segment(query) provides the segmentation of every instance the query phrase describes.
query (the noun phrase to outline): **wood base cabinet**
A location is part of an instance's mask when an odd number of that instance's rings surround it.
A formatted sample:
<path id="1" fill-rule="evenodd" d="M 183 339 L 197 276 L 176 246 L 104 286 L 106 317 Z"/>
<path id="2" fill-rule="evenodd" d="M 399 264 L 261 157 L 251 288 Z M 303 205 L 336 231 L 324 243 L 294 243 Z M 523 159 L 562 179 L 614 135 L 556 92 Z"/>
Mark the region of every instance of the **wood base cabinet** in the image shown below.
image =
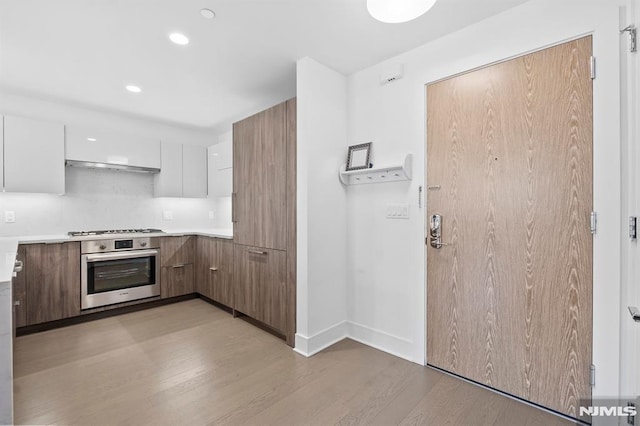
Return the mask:
<path id="1" fill-rule="evenodd" d="M 286 335 L 286 307 L 288 302 L 287 285 L 287 253 L 284 251 L 268 249 L 250 246 L 235 245 L 235 269 L 234 308 L 243 313 L 266 324 Z"/>
<path id="2" fill-rule="evenodd" d="M 194 293 L 195 264 L 196 237 L 190 236 L 185 236 L 181 237 L 164 237 L 160 239 L 161 274 L 160 281 L 162 299 Z"/>
<path id="3" fill-rule="evenodd" d="M 205 237 L 199 236 L 197 242 L 197 268 L 195 290 L 210 299 L 229 307 L 233 307 L 234 301 L 233 276 L 234 252 L 234 246 L 232 242 L 210 237 Z"/>
<path id="4" fill-rule="evenodd" d="M 194 267 L 193 262 L 189 264 L 178 264 L 161 268 L 161 298 L 169 298 L 194 293 Z"/>
<path id="5" fill-rule="evenodd" d="M 32 244 L 24 246 L 25 262 L 23 273 L 25 277 L 25 297 L 24 316 L 25 325 L 30 325 L 72 317 L 80 315 L 80 242 L 71 242 L 69 243 L 47 244 Z"/>

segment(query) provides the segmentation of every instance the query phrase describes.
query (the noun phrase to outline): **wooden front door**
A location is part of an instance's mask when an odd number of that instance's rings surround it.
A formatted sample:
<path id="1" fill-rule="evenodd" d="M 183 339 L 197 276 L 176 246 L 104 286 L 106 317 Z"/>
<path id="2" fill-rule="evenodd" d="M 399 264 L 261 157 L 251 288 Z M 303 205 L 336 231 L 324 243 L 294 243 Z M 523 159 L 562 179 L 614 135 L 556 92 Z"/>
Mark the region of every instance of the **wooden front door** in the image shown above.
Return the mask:
<path id="1" fill-rule="evenodd" d="M 590 36 L 428 85 L 427 93 L 427 225 L 433 215 L 441 215 L 441 241 L 449 245 L 427 248 L 427 363 L 576 418 L 580 399 L 592 397 L 589 381 L 592 356 L 592 236 L 589 225 L 592 206 L 592 84 L 589 67 L 593 41 Z"/>

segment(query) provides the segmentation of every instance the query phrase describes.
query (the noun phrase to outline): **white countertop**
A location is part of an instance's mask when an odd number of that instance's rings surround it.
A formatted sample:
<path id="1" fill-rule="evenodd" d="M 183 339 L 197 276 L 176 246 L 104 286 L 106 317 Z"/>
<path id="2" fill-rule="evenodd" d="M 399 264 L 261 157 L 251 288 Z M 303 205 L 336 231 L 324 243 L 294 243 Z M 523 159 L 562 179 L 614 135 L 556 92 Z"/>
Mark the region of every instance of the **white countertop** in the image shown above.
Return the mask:
<path id="1" fill-rule="evenodd" d="M 21 244 L 27 244 L 48 243 L 50 244 L 77 241 L 122 238 L 131 237 L 131 234 L 108 234 L 102 235 L 80 236 L 71 237 L 63 234 L 53 234 L 49 235 L 41 235 L 23 236 L 11 237 L 17 240 Z M 218 238 L 233 239 L 233 229 L 222 229 L 210 228 L 208 229 L 186 229 L 168 230 L 161 233 L 153 233 L 137 234 L 136 236 L 154 237 L 173 236 L 198 235 Z"/>

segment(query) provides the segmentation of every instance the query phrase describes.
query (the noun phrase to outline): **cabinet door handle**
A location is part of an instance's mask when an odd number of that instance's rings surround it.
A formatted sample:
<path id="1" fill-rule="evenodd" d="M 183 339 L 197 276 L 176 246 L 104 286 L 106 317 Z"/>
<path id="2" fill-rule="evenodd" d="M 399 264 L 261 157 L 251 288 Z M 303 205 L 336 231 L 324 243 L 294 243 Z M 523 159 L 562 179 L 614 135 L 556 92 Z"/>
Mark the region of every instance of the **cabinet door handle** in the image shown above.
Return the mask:
<path id="1" fill-rule="evenodd" d="M 266 255 L 269 254 L 265 251 L 256 250 L 252 249 L 248 249 L 248 252 L 254 254 L 262 255 Z"/>
<path id="2" fill-rule="evenodd" d="M 232 195 L 232 223 L 237 223 L 236 212 L 237 194 L 238 193 L 233 192 Z"/>
<path id="3" fill-rule="evenodd" d="M 213 272 L 219 271 L 218 270 L 218 268 L 216 267 L 210 267 L 209 270 Z"/>
<path id="4" fill-rule="evenodd" d="M 182 268 L 186 265 L 184 264 L 177 264 L 172 266 L 174 268 Z"/>

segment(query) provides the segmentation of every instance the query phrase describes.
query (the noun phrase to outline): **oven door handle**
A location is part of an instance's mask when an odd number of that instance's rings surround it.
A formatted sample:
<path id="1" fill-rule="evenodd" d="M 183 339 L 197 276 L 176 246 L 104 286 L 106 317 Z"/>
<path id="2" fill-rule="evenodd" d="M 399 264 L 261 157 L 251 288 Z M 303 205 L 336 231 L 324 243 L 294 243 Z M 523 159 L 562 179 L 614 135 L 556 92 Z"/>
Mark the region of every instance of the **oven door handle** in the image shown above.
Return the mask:
<path id="1" fill-rule="evenodd" d="M 152 256 L 157 256 L 160 252 L 157 250 L 134 250 L 130 251 L 121 252 L 113 253 L 103 253 L 89 254 L 83 255 L 88 262 L 115 260 L 128 259 L 145 257 Z"/>

